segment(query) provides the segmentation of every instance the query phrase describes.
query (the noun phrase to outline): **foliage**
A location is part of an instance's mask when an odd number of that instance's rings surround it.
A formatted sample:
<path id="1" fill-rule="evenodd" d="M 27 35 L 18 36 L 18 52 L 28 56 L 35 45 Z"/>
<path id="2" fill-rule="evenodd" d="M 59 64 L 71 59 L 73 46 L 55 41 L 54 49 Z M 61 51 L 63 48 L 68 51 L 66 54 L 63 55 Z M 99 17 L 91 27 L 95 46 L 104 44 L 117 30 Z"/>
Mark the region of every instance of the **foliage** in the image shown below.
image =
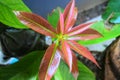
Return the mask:
<path id="1" fill-rule="evenodd" d="M 103 14 L 103 19 L 105 20 L 109 19 L 111 23 L 120 23 L 120 0 L 109 0 L 107 7 L 104 13 Z"/>
<path id="2" fill-rule="evenodd" d="M 36 51 L 32 52 L 20 59 L 20 61 L 14 64 L 2 67 L 0 67 L 0 80 L 38 80 L 38 75 L 39 67 L 41 60 L 43 56 L 44 51 Z M 57 80 L 59 77 L 59 80 L 65 80 L 69 79 L 70 80 L 74 80 L 74 79 L 71 73 L 69 73 L 69 69 L 66 64 L 62 61 L 61 60 L 60 67 L 59 65 L 58 69 L 55 74 L 52 80 Z M 80 62 L 78 62 L 79 71 L 81 75 L 77 78 L 80 80 L 83 80 L 83 78 L 87 80 L 95 80 L 95 77 L 91 71 Z M 64 70 L 64 75 L 63 73 Z M 86 76 L 87 73 L 87 78 Z"/>
<path id="3" fill-rule="evenodd" d="M 101 21 L 96 23 L 92 26 L 90 27 L 96 30 L 102 34 L 103 36 L 103 37 L 92 40 L 84 41 L 80 41 L 78 42 L 84 45 L 88 45 L 98 43 L 103 42 L 107 40 L 112 39 L 120 35 L 120 26 L 119 28 L 120 24 L 117 24 L 113 26 L 114 27 L 109 30 L 105 27 L 105 25 L 103 21 Z"/>
<path id="4" fill-rule="evenodd" d="M 112 28 L 104 24 L 104 21 L 97 21 L 99 22 L 95 22 L 91 27 L 91 28 L 97 30 L 100 34 L 101 32 L 101 34 L 103 37 L 98 38 L 90 40 L 79 40 L 78 42 L 83 45 L 89 45 L 98 43 L 103 42 L 110 39 L 114 38 L 120 35 L 120 30 L 119 32 L 120 28 L 120 26 L 119 28 L 120 24 L 116 24 L 114 25 L 113 26 Z M 57 15 L 60 15 L 58 14 L 59 10 L 58 9 L 54 10 L 53 14 L 54 12 L 55 14 L 48 15 L 48 19 L 51 24 L 52 24 L 52 26 L 57 27 L 53 25 L 58 25 L 56 24 L 58 23 L 51 23 L 50 21 L 54 21 L 52 22 L 57 21 L 59 20 L 57 19 L 59 19 Z M 112 29 L 107 29 L 107 28 L 111 28 Z M 54 20 L 53 18 L 54 16 Z"/>
<path id="5" fill-rule="evenodd" d="M 0 22 L 1 22 L 11 27 L 18 28 L 27 28 L 25 25 L 21 24 L 14 14 L 13 11 L 26 11 L 30 12 L 30 10 L 26 7 L 22 1 L 23 0 L 0 0 Z"/>
<path id="6" fill-rule="evenodd" d="M 74 78 L 70 72 L 69 73 L 69 69 L 65 63 L 61 60 L 61 62 L 54 76 L 54 79 L 57 80 L 74 80 Z M 78 67 L 80 75 L 79 75 L 77 80 L 95 80 L 95 75 L 84 65 L 82 65 L 84 64 L 79 61 L 78 62 Z"/>
<path id="7" fill-rule="evenodd" d="M 76 7 L 75 6 L 75 0 L 72 0 L 66 7 L 63 13 L 62 14 L 60 10 L 59 12 L 60 12 L 59 20 L 56 29 L 55 29 L 47 22 L 48 21 L 42 18 L 42 17 L 35 14 L 26 12 L 22 12 L 16 11 L 15 13 L 19 20 L 24 24 L 35 31 L 39 33 L 43 34 L 47 36 L 52 36 L 50 37 L 54 38 L 53 44 L 50 45 L 46 51 L 44 56 L 40 65 L 39 78 L 41 80 L 51 80 L 51 79 L 58 67 L 60 62 L 61 56 L 66 63 L 69 67 L 75 79 L 77 79 L 79 72 L 78 73 L 77 63 L 77 59 L 75 55 L 72 50 L 76 51 L 77 52 L 83 56 L 87 58 L 97 65 L 98 66 L 97 62 L 96 61 L 89 51 L 84 47 L 76 42 L 78 40 L 88 40 L 97 38 L 101 37 L 101 34 L 100 34 L 96 31 L 95 30 L 90 28 L 90 26 L 92 23 L 81 24 L 75 27 L 73 27 L 74 24 L 77 18 L 77 16 L 78 12 Z"/>
<path id="8" fill-rule="evenodd" d="M 98 65 L 96 61 L 89 51 L 84 47 L 82 45 L 94 44 L 97 43 L 102 42 L 109 39 L 114 38 L 120 35 L 120 24 L 115 23 L 120 23 L 120 9 L 119 11 L 120 5 L 119 6 L 120 2 L 119 0 L 110 0 L 107 8 L 103 15 L 103 18 L 105 21 L 110 20 L 110 22 L 115 24 L 111 27 L 113 28 L 108 29 L 104 23 L 104 21 L 97 22 L 93 24 L 94 23 L 89 23 L 81 24 L 75 27 L 73 27 L 77 17 L 77 7 L 76 9 L 74 0 L 71 1 L 66 7 L 64 11 L 60 9 L 54 10 L 53 13 L 48 16 L 48 21 L 51 23 L 49 23 L 44 19 L 36 14 L 30 13 L 30 11 L 24 4 L 21 0 L 0 0 L 0 22 L 1 22 L 11 27 L 22 29 L 20 28 L 27 28 L 28 27 L 36 31 L 41 34 L 43 34 L 47 36 L 51 36 L 53 39 L 53 44 L 48 48 L 43 57 L 43 51 L 38 51 L 32 52 L 26 56 L 21 59 L 18 63 L 4 67 L 0 67 L 0 79 L 3 80 L 38 80 L 38 74 L 40 80 L 50 79 L 55 80 L 68 80 L 66 79 L 73 80 L 84 80 L 95 80 L 95 77 L 93 73 L 79 61 L 77 62 L 76 56 L 75 55 L 71 50 L 71 49 L 77 52 L 87 58 L 93 62 L 97 65 Z M 23 24 L 22 24 L 18 21 L 20 20 Z M 18 16 L 19 20 L 15 17 Z M 39 69 L 39 64 L 40 66 L 40 72 Z M 70 71 L 71 72 L 73 73 L 71 75 Z M 77 74 L 81 73 L 80 74 L 80 75 Z M 41 61 L 41 66 L 40 64 Z"/>
<path id="9" fill-rule="evenodd" d="M 5 67 L 6 66 L 0 67 L 0 80 L 36 80 L 37 78 L 37 76 L 39 68 L 40 62 L 43 56 L 44 51 L 36 51 L 32 52 L 20 59 L 20 61 L 12 65 L 9 65 Z"/>

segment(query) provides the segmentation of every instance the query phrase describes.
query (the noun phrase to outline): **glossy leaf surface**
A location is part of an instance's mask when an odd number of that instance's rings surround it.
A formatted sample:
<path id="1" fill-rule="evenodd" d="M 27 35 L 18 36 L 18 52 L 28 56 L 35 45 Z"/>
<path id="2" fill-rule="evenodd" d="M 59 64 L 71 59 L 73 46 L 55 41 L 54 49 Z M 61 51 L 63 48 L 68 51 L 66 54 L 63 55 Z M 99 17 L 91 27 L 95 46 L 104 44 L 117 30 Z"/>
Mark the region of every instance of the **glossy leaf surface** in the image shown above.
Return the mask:
<path id="1" fill-rule="evenodd" d="M 45 80 L 50 80 L 53 76 L 57 69 L 60 63 L 61 57 L 59 51 L 56 51 L 56 53 L 50 66 L 48 70 L 47 79 Z"/>
<path id="2" fill-rule="evenodd" d="M 81 55 L 85 57 L 90 60 L 98 66 L 99 66 L 95 59 L 92 55 L 87 49 L 87 48 L 84 47 L 74 41 L 69 41 L 70 48 L 74 50 L 80 54 Z"/>
<path id="3" fill-rule="evenodd" d="M 39 80 L 50 80 L 51 77 L 53 76 L 53 73 L 51 73 L 51 71 L 48 70 L 52 67 L 52 65 L 54 65 L 54 67 L 53 68 L 56 68 L 57 67 L 57 63 L 56 64 L 52 64 L 52 61 L 54 63 L 53 60 L 54 60 L 54 57 L 56 52 L 56 45 L 55 44 L 52 44 L 50 47 L 48 47 L 48 49 L 46 50 L 45 55 L 43 57 L 42 61 L 41 60 L 40 69 L 39 69 Z M 57 56 L 58 57 L 58 56 Z M 58 61 L 57 62 L 58 62 Z"/>
<path id="4" fill-rule="evenodd" d="M 56 32 L 53 28 L 46 20 L 41 17 L 37 15 L 32 13 L 24 12 L 14 11 L 16 12 L 14 12 L 21 22 L 22 23 L 26 25 L 30 28 L 34 30 L 39 33 L 43 34 L 47 36 L 55 37 L 55 34 Z"/>
<path id="5" fill-rule="evenodd" d="M 72 68 L 72 51 L 70 49 L 69 44 L 68 46 L 67 41 L 62 41 L 61 44 L 61 48 L 63 49 L 61 49 L 63 53 L 61 54 L 63 54 L 63 58 L 66 62 L 68 65 L 70 69 L 71 72 Z"/>
<path id="6" fill-rule="evenodd" d="M 65 29 L 64 28 L 64 18 L 62 13 L 60 11 L 60 19 L 57 26 L 57 33 L 60 34 L 58 33 L 63 34 L 64 34 Z"/>
<path id="7" fill-rule="evenodd" d="M 30 12 L 30 11 L 22 1 L 23 0 L 0 0 L 0 22 L 2 22 L 2 23 L 7 25 L 11 27 L 18 28 L 27 28 L 25 25 L 21 24 L 14 14 L 13 11 L 15 10 L 19 11 L 23 11 Z"/>
<path id="8" fill-rule="evenodd" d="M 77 9 L 75 7 L 75 0 L 71 0 L 71 1 L 66 7 L 63 14 L 64 14 L 65 26 L 65 30 L 66 32 L 73 27 L 75 21 L 77 17 Z M 71 25 L 71 23 L 72 23 L 72 24 Z"/>
<path id="9" fill-rule="evenodd" d="M 67 33 L 70 37 L 71 36 L 82 33 L 84 31 L 90 28 L 91 24 L 94 24 L 92 23 L 84 23 L 86 24 L 81 24 L 75 27 Z"/>

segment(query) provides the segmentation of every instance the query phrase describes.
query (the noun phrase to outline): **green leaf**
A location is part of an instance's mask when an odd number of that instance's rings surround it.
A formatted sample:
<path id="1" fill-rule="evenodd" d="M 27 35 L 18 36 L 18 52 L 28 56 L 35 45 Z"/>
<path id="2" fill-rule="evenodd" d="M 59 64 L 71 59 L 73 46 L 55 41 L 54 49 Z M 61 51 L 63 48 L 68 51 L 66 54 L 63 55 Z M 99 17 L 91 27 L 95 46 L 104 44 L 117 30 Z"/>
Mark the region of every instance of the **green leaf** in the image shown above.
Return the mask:
<path id="1" fill-rule="evenodd" d="M 102 34 L 103 36 L 103 37 L 92 40 L 83 41 L 79 41 L 80 44 L 87 45 L 94 44 L 106 41 L 107 40 L 117 37 L 120 35 L 120 24 L 118 24 L 114 25 L 112 29 L 110 30 L 108 30 L 106 29 L 104 24 L 103 21 L 101 21 L 96 23 L 90 28 L 92 28 L 96 30 Z"/>
<path id="2" fill-rule="evenodd" d="M 38 80 L 37 77 L 38 79 L 38 74 L 40 62 L 43 56 L 43 53 L 45 52 L 41 51 L 34 51 L 36 52 L 32 52 L 27 55 L 21 59 L 20 60 L 20 61 L 12 65 L 9 65 L 5 67 L 0 67 L 0 80 Z"/>
<path id="3" fill-rule="evenodd" d="M 58 69 L 57 70 L 54 76 L 54 79 L 57 80 L 75 80 L 73 76 L 70 72 L 68 67 L 61 59 L 61 62 Z M 78 65 L 79 73 L 80 73 L 77 80 L 95 80 L 95 77 L 93 73 L 85 66 L 79 61 L 78 60 Z"/>
<path id="4" fill-rule="evenodd" d="M 63 11 L 63 9 L 58 7 L 57 9 L 54 9 L 52 13 L 47 16 L 47 19 L 50 24 L 55 28 L 56 28 L 58 23 L 59 17 L 59 9 L 62 13 Z"/>
<path id="5" fill-rule="evenodd" d="M 79 61 L 78 62 L 79 73 L 80 73 L 77 80 L 95 80 L 95 76 L 92 71 L 87 68 L 84 64 Z"/>
<path id="6" fill-rule="evenodd" d="M 107 20 L 109 18 L 112 19 L 112 21 L 110 20 L 110 22 L 112 22 L 112 23 L 116 23 L 116 21 L 113 21 L 114 18 L 116 18 L 116 17 L 120 17 L 120 0 L 109 0 L 108 4 L 106 9 L 102 16 L 104 20 Z M 116 13 L 119 13 L 119 15 L 115 15 Z M 117 23 L 120 23 L 120 21 L 118 22 Z M 112 19 L 113 18 L 113 19 Z"/>
<path id="7" fill-rule="evenodd" d="M 26 26 L 19 22 L 19 20 L 18 20 L 13 12 L 14 11 L 25 11 L 30 12 L 30 11 L 25 5 L 22 1 L 23 0 L 0 0 L 0 22 L 2 22 L 2 23 L 7 25 L 11 27 L 18 28 L 28 28 Z"/>

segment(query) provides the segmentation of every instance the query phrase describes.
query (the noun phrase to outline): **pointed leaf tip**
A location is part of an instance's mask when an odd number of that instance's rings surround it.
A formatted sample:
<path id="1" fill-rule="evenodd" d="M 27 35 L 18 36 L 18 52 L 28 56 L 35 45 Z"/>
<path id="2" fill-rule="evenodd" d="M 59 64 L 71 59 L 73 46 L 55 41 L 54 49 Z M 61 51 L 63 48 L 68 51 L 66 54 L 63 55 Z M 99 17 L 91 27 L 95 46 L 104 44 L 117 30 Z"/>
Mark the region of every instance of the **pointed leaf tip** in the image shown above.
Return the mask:
<path id="1" fill-rule="evenodd" d="M 78 35 L 79 34 L 83 32 L 84 31 L 85 31 L 90 28 L 90 26 L 94 23 L 92 22 L 88 23 L 84 23 L 77 26 L 71 29 L 67 34 L 70 36 Z"/>
<path id="2" fill-rule="evenodd" d="M 69 41 L 69 44 L 70 48 L 74 50 L 79 54 L 83 56 L 88 59 L 94 63 L 99 67 L 99 65 L 96 60 L 93 56 L 87 49 L 76 42 L 74 41 Z"/>
<path id="3" fill-rule="evenodd" d="M 62 47 L 61 45 L 62 49 L 61 49 L 63 53 L 62 54 L 65 61 L 69 67 L 70 69 L 70 73 L 72 69 L 72 51 L 71 51 L 69 46 L 66 41 L 62 41 L 61 43 Z"/>
<path id="4" fill-rule="evenodd" d="M 73 61 L 72 68 L 72 73 L 75 79 L 76 80 L 77 80 L 79 73 L 77 63 L 77 59 L 75 54 L 73 52 L 72 55 L 73 58 L 72 61 Z"/>
<path id="5" fill-rule="evenodd" d="M 66 32 L 70 30 L 68 29 L 71 29 L 75 22 L 77 17 L 77 8 L 75 8 L 75 0 L 71 0 L 71 2 L 69 2 L 69 3 L 66 7 L 63 14 L 64 15 L 65 25 L 65 30 Z"/>

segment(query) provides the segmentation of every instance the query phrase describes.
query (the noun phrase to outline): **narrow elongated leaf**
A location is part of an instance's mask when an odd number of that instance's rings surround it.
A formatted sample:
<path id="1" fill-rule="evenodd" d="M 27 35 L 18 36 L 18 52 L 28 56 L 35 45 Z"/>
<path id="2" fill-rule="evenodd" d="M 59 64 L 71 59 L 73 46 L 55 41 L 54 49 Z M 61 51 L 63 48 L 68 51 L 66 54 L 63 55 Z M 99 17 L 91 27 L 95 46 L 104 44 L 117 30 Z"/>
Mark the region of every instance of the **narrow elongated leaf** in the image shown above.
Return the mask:
<path id="1" fill-rule="evenodd" d="M 73 53 L 72 54 L 73 58 L 72 59 L 73 64 L 72 65 L 72 71 L 71 71 L 75 79 L 76 80 L 77 80 L 79 73 L 78 68 L 76 55 Z"/>
<path id="2" fill-rule="evenodd" d="M 52 63 L 53 60 L 56 52 L 56 44 L 53 44 L 49 47 L 48 48 L 46 51 L 44 56 L 40 65 L 39 74 L 39 79 L 42 80 L 47 80 L 48 79 L 49 80 L 47 75 L 51 73 L 48 73 L 49 68 Z M 51 76 L 50 75 L 50 77 L 51 77 Z"/>
<path id="3" fill-rule="evenodd" d="M 69 22 L 69 27 L 66 33 L 71 30 L 75 23 L 77 19 L 78 11 L 78 10 L 75 6 L 72 18 L 70 24 Z"/>
<path id="4" fill-rule="evenodd" d="M 73 26 L 77 16 L 77 9 L 75 7 L 75 0 L 72 0 L 67 6 L 65 9 L 64 13 L 65 25 L 65 31 L 68 31 L 70 27 L 71 28 Z"/>
<path id="5" fill-rule="evenodd" d="M 72 51 L 71 51 L 69 46 L 66 41 L 62 41 L 61 44 L 62 49 L 61 49 L 63 53 L 63 57 L 66 62 L 68 65 L 70 69 L 71 72 L 72 68 Z"/>
<path id="6" fill-rule="evenodd" d="M 48 71 L 47 75 L 46 80 L 51 80 L 52 77 L 56 71 L 59 65 L 61 57 L 59 51 L 56 51 L 56 53 L 52 62 L 48 70 Z"/>
<path id="7" fill-rule="evenodd" d="M 64 11 L 63 16 L 64 14 L 64 20 L 66 20 L 71 6 L 72 2 L 73 1 L 70 1 L 65 8 Z"/>
<path id="8" fill-rule="evenodd" d="M 84 31 L 79 34 L 73 35 L 75 36 L 71 36 L 70 35 L 69 40 L 90 40 L 102 37 L 102 35 L 98 32 L 96 30 L 92 29 L 88 28 L 90 29 L 88 29 Z"/>
<path id="9" fill-rule="evenodd" d="M 99 67 L 99 66 L 95 59 L 92 55 L 87 49 L 76 42 L 74 41 L 69 41 L 69 45 L 71 49 L 75 50 L 77 52 L 81 55 L 90 60 L 94 63 Z"/>
<path id="10" fill-rule="evenodd" d="M 92 34 L 89 34 L 85 35 L 78 35 L 69 37 L 68 41 L 69 40 L 90 40 L 95 39 L 101 37 L 101 35 Z"/>
<path id="11" fill-rule="evenodd" d="M 57 32 L 63 34 L 64 32 L 64 20 L 63 15 L 64 14 L 60 13 L 60 17 L 57 28 Z"/>
<path id="12" fill-rule="evenodd" d="M 18 18 L 22 23 L 26 25 L 30 28 L 34 30 L 39 33 L 43 34 L 47 36 L 50 36 L 55 37 L 56 32 L 53 28 L 46 20 L 41 17 L 37 15 L 32 13 L 24 12 L 15 11 L 15 13 Z"/>
<path id="13" fill-rule="evenodd" d="M 84 31 L 90 28 L 91 24 L 94 24 L 92 23 L 84 23 L 86 24 L 81 24 L 73 28 L 67 33 L 69 36 L 73 36 L 74 35 L 79 34 Z"/>

